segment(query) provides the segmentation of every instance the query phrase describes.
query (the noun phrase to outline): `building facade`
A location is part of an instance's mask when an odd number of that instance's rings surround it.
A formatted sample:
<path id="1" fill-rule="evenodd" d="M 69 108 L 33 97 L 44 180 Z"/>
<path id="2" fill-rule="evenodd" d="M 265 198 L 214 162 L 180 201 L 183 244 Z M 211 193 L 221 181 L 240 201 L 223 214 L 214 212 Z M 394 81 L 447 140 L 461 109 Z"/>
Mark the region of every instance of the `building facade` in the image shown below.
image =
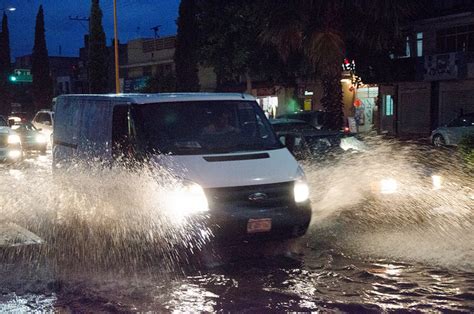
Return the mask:
<path id="1" fill-rule="evenodd" d="M 128 63 L 120 65 L 121 73 L 121 77 L 123 84 L 122 88 L 123 92 L 138 92 L 144 88 L 148 80 L 154 77 L 164 77 L 175 76 L 175 69 L 174 56 L 176 44 L 176 36 L 167 36 L 160 38 L 140 38 L 129 41 L 127 45 Z M 216 87 L 216 76 L 213 70 L 209 68 L 200 67 L 198 72 L 200 87 L 201 91 L 214 91 Z"/>
<path id="2" fill-rule="evenodd" d="M 464 1 L 465 7 L 458 1 L 447 1 L 439 9 L 433 17 L 416 21 L 406 29 L 406 44 L 404 55 L 395 57 L 393 61 L 401 71 L 405 72 L 398 81 L 380 84 L 378 104 L 379 104 L 379 129 L 381 133 L 403 137 L 408 136 L 424 137 L 429 135 L 432 130 L 447 123 L 462 114 L 474 112 L 474 13 L 471 1 Z"/>

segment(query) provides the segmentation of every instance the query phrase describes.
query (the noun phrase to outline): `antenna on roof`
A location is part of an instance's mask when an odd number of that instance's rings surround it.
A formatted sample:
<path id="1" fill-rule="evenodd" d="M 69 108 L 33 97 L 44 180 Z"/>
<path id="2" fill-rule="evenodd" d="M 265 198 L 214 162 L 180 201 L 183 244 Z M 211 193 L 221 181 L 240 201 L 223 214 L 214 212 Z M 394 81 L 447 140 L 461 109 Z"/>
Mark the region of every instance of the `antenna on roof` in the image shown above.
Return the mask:
<path id="1" fill-rule="evenodd" d="M 154 31 L 154 35 L 155 39 L 158 39 L 159 37 L 158 33 L 161 26 L 162 25 L 159 25 L 155 26 L 151 28 L 150 29 Z"/>

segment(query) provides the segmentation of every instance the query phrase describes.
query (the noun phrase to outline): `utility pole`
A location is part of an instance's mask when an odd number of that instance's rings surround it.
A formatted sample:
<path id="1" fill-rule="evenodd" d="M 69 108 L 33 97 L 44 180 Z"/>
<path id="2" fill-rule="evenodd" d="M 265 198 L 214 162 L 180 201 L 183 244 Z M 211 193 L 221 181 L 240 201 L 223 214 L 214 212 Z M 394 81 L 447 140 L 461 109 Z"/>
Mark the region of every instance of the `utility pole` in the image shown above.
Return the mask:
<path id="1" fill-rule="evenodd" d="M 118 41 L 117 20 L 117 9 L 116 0 L 114 0 L 113 5 L 114 3 L 114 40 L 115 60 L 115 77 L 116 93 L 119 94 L 120 92 L 119 68 L 119 58 Z"/>
<path id="2" fill-rule="evenodd" d="M 74 16 L 69 16 L 69 20 L 79 22 L 82 27 L 83 27 L 87 34 L 90 34 L 90 17 L 82 17 L 78 16 L 72 17 Z M 87 80 L 88 82 L 89 80 L 89 72 L 86 65 L 86 68 L 85 73 Z M 90 84 L 87 84 L 87 89 L 90 94 Z M 83 22 L 87 22 L 88 23 L 88 27 L 84 26 Z M 89 52 L 87 49 L 87 61 L 89 58 Z"/>

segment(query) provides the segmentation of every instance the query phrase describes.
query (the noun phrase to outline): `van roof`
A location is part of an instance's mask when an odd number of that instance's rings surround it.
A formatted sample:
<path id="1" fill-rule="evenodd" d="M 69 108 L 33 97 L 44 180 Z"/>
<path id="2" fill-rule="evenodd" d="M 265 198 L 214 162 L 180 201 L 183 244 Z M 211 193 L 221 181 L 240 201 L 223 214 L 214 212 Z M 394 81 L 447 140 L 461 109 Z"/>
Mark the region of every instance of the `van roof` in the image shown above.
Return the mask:
<path id="1" fill-rule="evenodd" d="M 122 102 L 141 104 L 164 102 L 198 101 L 217 100 L 255 100 L 254 96 L 242 93 L 167 93 L 145 94 L 138 94 L 75 94 L 58 96 L 57 98 L 69 98 L 78 99 L 76 98 L 95 100 L 111 100 L 111 99 Z"/>

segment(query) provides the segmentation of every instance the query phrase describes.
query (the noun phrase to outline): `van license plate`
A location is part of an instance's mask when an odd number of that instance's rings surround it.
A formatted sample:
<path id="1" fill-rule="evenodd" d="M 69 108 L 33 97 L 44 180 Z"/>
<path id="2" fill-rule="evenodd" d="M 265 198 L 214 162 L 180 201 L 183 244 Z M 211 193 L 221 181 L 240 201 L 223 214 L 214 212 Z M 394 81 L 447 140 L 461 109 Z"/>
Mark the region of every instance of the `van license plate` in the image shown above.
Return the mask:
<path id="1" fill-rule="evenodd" d="M 263 219 L 249 219 L 248 223 L 247 224 L 247 233 L 251 233 L 268 232 L 271 230 L 272 224 L 272 220 L 269 218 L 265 218 Z"/>

